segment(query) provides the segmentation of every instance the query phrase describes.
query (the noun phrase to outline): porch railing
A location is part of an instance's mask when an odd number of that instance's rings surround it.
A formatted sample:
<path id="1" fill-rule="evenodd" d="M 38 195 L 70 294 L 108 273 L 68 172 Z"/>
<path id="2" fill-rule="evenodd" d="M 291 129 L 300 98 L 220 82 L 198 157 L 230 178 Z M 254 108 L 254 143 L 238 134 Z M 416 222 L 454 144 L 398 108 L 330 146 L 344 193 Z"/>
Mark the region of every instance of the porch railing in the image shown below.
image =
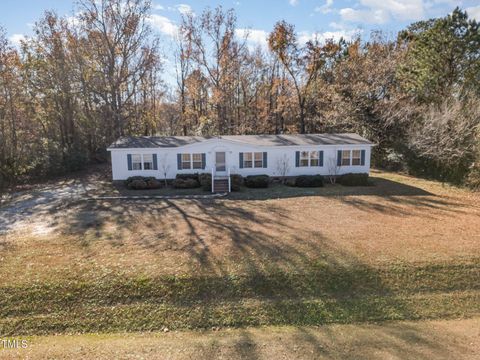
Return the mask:
<path id="1" fill-rule="evenodd" d="M 214 165 L 211 170 L 211 192 L 214 193 L 215 189 L 214 189 L 216 173 L 216 168 Z M 226 168 L 227 175 L 226 173 L 228 184 L 228 192 L 231 192 L 231 172 L 230 168 Z"/>

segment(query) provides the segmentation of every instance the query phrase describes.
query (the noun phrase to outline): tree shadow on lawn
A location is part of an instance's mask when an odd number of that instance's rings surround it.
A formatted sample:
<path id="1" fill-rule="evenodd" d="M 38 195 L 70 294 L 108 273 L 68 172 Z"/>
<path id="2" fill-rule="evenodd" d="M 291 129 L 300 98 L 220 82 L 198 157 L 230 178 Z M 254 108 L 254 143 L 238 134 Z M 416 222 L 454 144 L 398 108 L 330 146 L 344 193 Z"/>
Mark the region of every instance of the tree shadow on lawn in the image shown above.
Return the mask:
<path id="1" fill-rule="evenodd" d="M 449 331 L 439 332 L 433 331 L 424 324 L 413 325 L 406 322 L 385 322 L 380 325 L 352 325 L 351 329 L 345 328 L 341 330 L 326 326 L 318 328 L 298 327 L 293 330 L 293 337 L 298 344 L 303 344 L 304 347 L 309 345 L 312 353 L 312 358 L 337 358 L 363 360 L 391 358 L 399 359 L 403 358 L 416 359 L 451 359 L 454 355 L 470 353 L 472 351 L 457 341 L 457 334 Z"/>
<path id="2" fill-rule="evenodd" d="M 279 184 L 274 184 L 270 187 L 265 189 L 250 189 L 244 188 L 239 192 L 232 192 L 226 199 L 231 201 L 248 200 L 265 200 L 311 196 L 316 196 L 336 199 L 340 202 L 354 207 L 363 211 L 372 211 L 395 216 L 408 216 L 412 215 L 426 217 L 431 217 L 431 211 L 446 211 L 461 214 L 468 214 L 467 208 L 474 208 L 468 204 L 450 200 L 445 197 L 438 196 L 423 189 L 413 186 L 379 177 L 371 177 L 372 186 L 356 186 L 352 187 L 328 184 L 322 188 L 301 188 L 291 187 Z"/>
<path id="3" fill-rule="evenodd" d="M 345 323 L 399 319 L 413 319 L 418 316 L 414 306 L 393 295 L 399 292 L 385 282 L 381 271 L 367 264 L 354 254 L 333 246 L 330 240 L 319 230 L 291 228 L 298 214 L 270 202 L 253 202 L 240 206 L 235 200 L 188 200 L 80 202 L 68 212 L 63 212 L 57 220 L 64 224 L 63 232 L 73 235 L 82 251 L 89 251 L 95 241 L 102 246 L 122 247 L 126 242 L 121 232 L 107 233 L 108 224 L 114 223 L 121 229 L 127 229 L 135 245 L 151 252 L 159 263 L 175 253 L 183 253 L 188 260 L 189 269 L 185 276 L 176 278 L 173 284 L 161 276 L 151 279 L 151 287 L 131 298 L 128 287 L 107 292 L 112 298 L 96 299 L 113 307 L 130 303 L 167 304 L 174 306 L 185 306 L 190 313 L 182 326 L 187 327 L 285 325 L 318 325 L 330 323 Z M 258 347 L 241 345 L 254 342 L 245 334 L 236 350 L 241 357 L 258 358 Z M 174 328 L 177 322 L 167 323 L 150 315 L 138 313 L 138 317 L 148 323 L 149 329 Z M 400 339 L 404 332 L 391 330 L 388 334 L 391 351 L 399 354 L 404 350 L 403 345 L 396 348 L 396 338 Z M 321 352 L 321 342 L 305 330 L 299 330 L 300 337 Z M 146 236 L 149 224 L 162 231 L 161 235 Z M 422 347 L 432 347 L 431 351 L 437 351 L 439 344 L 430 343 L 422 339 Z M 412 329 L 409 336 L 417 341 L 423 337 Z M 89 287 L 83 287 L 81 296 L 89 296 Z M 94 233 L 93 238 L 84 240 L 87 231 Z M 159 290 L 163 285 L 169 290 L 166 296 Z M 137 275 L 141 275 L 142 264 L 138 264 Z M 188 291 L 176 293 L 183 286 Z M 228 303 L 226 310 L 221 308 L 222 303 Z M 121 316 L 112 312 L 112 318 Z M 98 290 L 91 289 L 95 297 Z M 98 329 L 89 330 L 102 331 L 101 323 Z M 231 271 L 237 266 L 241 271 Z M 138 327 L 127 330 L 142 330 Z M 82 301 L 73 297 L 73 301 Z"/>
<path id="4" fill-rule="evenodd" d="M 316 188 L 310 188 L 292 187 L 276 183 L 271 184 L 269 188 L 249 188 L 243 187 L 240 192 L 233 192 L 229 194 L 228 199 L 235 200 L 264 200 L 308 196 L 382 196 L 386 197 L 397 196 L 435 196 L 435 195 L 421 188 L 403 183 L 390 180 L 380 177 L 376 177 L 370 176 L 371 186 L 345 186 L 338 184 L 333 184 L 326 183 L 324 187 Z"/>

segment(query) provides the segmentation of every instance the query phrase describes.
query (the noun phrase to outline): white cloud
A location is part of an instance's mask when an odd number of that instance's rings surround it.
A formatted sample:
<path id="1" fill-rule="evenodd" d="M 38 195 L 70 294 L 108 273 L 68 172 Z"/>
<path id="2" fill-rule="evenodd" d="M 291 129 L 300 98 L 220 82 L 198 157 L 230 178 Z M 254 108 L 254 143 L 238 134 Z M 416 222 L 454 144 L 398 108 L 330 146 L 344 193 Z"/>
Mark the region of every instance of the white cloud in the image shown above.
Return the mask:
<path id="1" fill-rule="evenodd" d="M 312 33 L 307 31 L 303 31 L 299 32 L 298 41 L 302 45 L 309 41 L 316 39 L 321 42 L 325 42 L 327 40 L 332 40 L 337 41 L 342 38 L 346 40 L 350 40 L 361 33 L 361 30 L 356 29 L 352 29 L 348 30 L 344 29 L 344 30 L 333 31 L 319 32 L 314 32 Z"/>
<path id="2" fill-rule="evenodd" d="M 190 5 L 186 4 L 179 4 L 174 7 L 183 15 L 192 14 L 193 14 L 193 11 Z"/>
<path id="3" fill-rule="evenodd" d="M 297 6 L 299 2 L 299 0 L 289 0 L 289 4 L 292 6 Z"/>
<path id="4" fill-rule="evenodd" d="M 339 11 L 339 13 L 343 21 L 352 22 L 366 23 L 377 24 L 382 24 L 388 21 L 389 17 L 388 13 L 383 10 L 357 10 L 350 8 L 344 8 Z"/>
<path id="5" fill-rule="evenodd" d="M 13 35 L 9 37 L 10 42 L 15 46 L 18 47 L 20 47 L 22 41 L 25 41 L 26 39 L 25 35 L 21 34 L 13 34 Z"/>
<path id="6" fill-rule="evenodd" d="M 425 6 L 425 8 L 429 9 L 437 5 L 447 5 L 451 7 L 454 7 L 460 4 L 458 0 L 426 0 L 424 4 Z"/>
<path id="7" fill-rule="evenodd" d="M 163 5 L 157 4 L 153 4 L 152 7 L 154 10 L 163 10 L 165 9 Z"/>
<path id="8" fill-rule="evenodd" d="M 172 37 L 178 34 L 178 26 L 169 19 L 166 17 L 160 15 L 154 14 L 153 14 L 149 16 L 148 20 L 153 27 L 164 34 L 165 34 Z"/>
<path id="9" fill-rule="evenodd" d="M 386 22 L 392 18 L 405 21 L 408 20 L 418 20 L 424 17 L 424 4 L 422 0 L 360 0 L 360 4 L 364 7 L 360 9 L 346 8 L 341 9 L 339 13 L 343 21 L 381 24 Z"/>
<path id="10" fill-rule="evenodd" d="M 235 32 L 236 36 L 240 38 L 246 38 L 248 43 L 255 46 L 259 45 L 262 47 L 266 47 L 267 45 L 268 34 L 265 30 L 255 29 L 251 29 L 239 28 L 241 29 L 236 29 Z"/>
<path id="11" fill-rule="evenodd" d="M 475 20 L 480 21 L 480 6 L 475 6 L 477 7 L 472 7 L 466 8 L 466 11 L 469 17 L 472 18 L 477 19 Z"/>
<path id="12" fill-rule="evenodd" d="M 326 1 L 324 5 L 315 7 L 314 11 L 316 12 L 320 12 L 324 14 L 326 14 L 332 12 L 332 8 L 331 8 L 333 4 L 333 0 L 326 0 Z"/>

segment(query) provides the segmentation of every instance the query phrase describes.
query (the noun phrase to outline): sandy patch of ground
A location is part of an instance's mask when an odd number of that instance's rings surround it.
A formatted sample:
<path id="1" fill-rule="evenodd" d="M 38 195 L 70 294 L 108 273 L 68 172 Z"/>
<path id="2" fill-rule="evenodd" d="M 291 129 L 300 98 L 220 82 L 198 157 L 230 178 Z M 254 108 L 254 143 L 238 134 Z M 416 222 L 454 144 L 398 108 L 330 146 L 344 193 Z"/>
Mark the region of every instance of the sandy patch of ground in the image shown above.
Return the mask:
<path id="1" fill-rule="evenodd" d="M 0 349 L 0 359 L 24 358 L 33 359 L 206 359 L 380 359 L 438 359 L 480 359 L 480 318 L 473 319 L 411 322 L 393 322 L 380 324 L 346 325 L 332 325 L 317 327 L 269 327 L 197 332 L 188 332 L 112 334 L 66 335 L 27 338 L 29 348 L 13 350 Z"/>

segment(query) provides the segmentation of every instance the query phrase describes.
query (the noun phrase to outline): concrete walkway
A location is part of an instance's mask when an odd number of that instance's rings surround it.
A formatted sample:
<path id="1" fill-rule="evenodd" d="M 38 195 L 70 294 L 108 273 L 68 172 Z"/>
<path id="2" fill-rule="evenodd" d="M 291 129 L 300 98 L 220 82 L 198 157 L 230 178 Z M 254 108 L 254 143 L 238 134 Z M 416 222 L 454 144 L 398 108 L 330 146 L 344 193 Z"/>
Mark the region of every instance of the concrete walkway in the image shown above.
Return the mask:
<path id="1" fill-rule="evenodd" d="M 200 195 L 202 194 L 182 195 L 134 195 L 112 196 L 104 196 L 90 197 L 86 200 L 115 200 L 119 199 L 132 200 L 138 200 L 161 199 L 201 199 L 218 198 L 225 197 L 228 193 L 219 193 Z"/>

